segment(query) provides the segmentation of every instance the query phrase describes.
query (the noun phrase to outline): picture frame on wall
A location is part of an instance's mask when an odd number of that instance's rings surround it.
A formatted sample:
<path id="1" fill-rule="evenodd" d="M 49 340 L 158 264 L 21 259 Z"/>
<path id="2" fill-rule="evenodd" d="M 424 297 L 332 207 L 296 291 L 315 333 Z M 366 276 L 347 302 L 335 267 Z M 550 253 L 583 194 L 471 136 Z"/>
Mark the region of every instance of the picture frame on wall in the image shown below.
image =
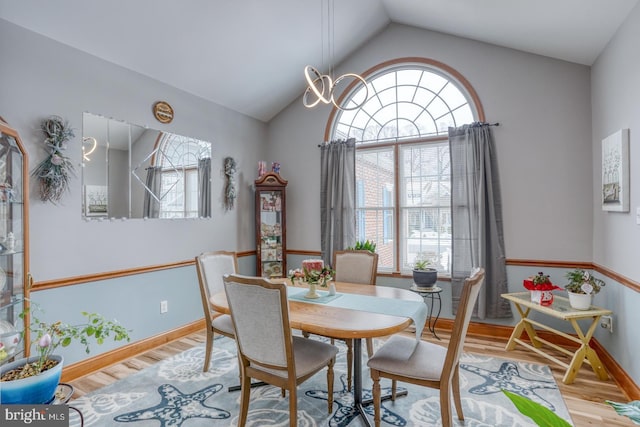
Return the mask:
<path id="1" fill-rule="evenodd" d="M 602 207 L 603 211 L 629 212 L 629 129 L 621 129 L 602 140 L 602 185 L 601 189 L 602 201 Z"/>
<path id="2" fill-rule="evenodd" d="M 85 185 L 85 215 L 93 217 L 108 217 L 108 186 L 90 185 Z"/>

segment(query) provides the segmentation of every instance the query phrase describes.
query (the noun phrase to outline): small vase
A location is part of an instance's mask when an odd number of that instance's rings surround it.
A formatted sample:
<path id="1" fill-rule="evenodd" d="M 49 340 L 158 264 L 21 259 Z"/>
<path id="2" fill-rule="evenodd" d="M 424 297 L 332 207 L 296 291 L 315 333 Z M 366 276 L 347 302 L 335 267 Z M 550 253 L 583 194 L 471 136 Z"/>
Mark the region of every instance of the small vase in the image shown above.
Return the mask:
<path id="1" fill-rule="evenodd" d="M 309 290 L 304 296 L 305 298 L 310 299 L 316 299 L 320 297 L 320 296 L 317 292 L 317 284 L 315 283 L 309 283 Z"/>
<path id="2" fill-rule="evenodd" d="M 552 291 L 548 290 L 531 290 L 531 301 L 535 303 L 539 304 L 543 306 L 552 306 L 554 298 Z"/>
<path id="3" fill-rule="evenodd" d="M 582 294 L 578 293 L 568 292 L 569 302 L 571 307 L 577 310 L 587 310 L 591 307 L 592 295 L 590 294 Z"/>

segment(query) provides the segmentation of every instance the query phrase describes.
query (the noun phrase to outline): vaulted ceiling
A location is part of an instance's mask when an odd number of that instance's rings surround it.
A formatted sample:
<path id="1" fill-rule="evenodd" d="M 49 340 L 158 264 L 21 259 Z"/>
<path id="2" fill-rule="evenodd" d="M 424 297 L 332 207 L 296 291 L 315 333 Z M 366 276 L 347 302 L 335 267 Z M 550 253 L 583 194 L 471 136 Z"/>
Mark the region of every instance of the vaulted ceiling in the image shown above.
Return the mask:
<path id="1" fill-rule="evenodd" d="M 0 0 L 0 18 L 68 45 L 257 119 L 267 122 L 304 91 L 303 67 L 308 64 L 319 65 L 324 61 L 328 62 L 326 29 L 328 24 L 326 0 L 107 0 L 99 2 L 83 0 Z M 637 0 L 336 0 L 332 14 L 334 55 L 332 63 L 337 64 L 392 22 L 428 29 L 586 65 L 592 64 L 638 1 Z"/>

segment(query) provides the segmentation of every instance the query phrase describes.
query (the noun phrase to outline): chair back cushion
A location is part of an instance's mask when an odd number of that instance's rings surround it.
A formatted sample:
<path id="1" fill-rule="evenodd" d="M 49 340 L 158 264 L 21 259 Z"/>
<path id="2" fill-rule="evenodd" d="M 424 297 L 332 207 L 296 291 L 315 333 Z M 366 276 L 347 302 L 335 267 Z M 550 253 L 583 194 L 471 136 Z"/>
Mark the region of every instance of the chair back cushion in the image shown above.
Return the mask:
<path id="1" fill-rule="evenodd" d="M 333 267 L 335 270 L 335 281 L 344 282 L 375 285 L 378 261 L 378 254 L 370 252 L 366 250 L 359 250 L 357 251 L 335 251 L 333 258 Z"/>
<path id="2" fill-rule="evenodd" d="M 264 365 L 286 368 L 292 355 L 292 340 L 288 316 L 288 305 L 286 293 L 286 285 L 273 283 L 263 278 L 234 275 L 224 276 L 224 285 L 235 330 L 239 351 L 251 361 Z"/>
<path id="3" fill-rule="evenodd" d="M 227 274 L 235 274 L 237 271 L 237 259 L 235 253 L 231 252 L 217 251 L 219 252 L 206 252 L 201 254 L 196 257 L 196 265 L 202 293 L 208 307 L 208 301 L 211 295 L 224 291 L 223 276 Z"/>

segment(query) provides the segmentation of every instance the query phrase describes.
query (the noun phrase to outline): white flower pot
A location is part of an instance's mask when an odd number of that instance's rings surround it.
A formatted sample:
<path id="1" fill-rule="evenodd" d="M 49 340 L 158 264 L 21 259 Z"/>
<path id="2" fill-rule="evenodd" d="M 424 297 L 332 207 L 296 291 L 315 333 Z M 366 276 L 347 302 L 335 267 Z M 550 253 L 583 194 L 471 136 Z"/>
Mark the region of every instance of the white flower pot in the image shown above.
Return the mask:
<path id="1" fill-rule="evenodd" d="M 568 292 L 569 302 L 572 308 L 579 310 L 587 310 L 590 308 L 592 299 L 592 294 L 582 294 L 578 293 Z"/>

